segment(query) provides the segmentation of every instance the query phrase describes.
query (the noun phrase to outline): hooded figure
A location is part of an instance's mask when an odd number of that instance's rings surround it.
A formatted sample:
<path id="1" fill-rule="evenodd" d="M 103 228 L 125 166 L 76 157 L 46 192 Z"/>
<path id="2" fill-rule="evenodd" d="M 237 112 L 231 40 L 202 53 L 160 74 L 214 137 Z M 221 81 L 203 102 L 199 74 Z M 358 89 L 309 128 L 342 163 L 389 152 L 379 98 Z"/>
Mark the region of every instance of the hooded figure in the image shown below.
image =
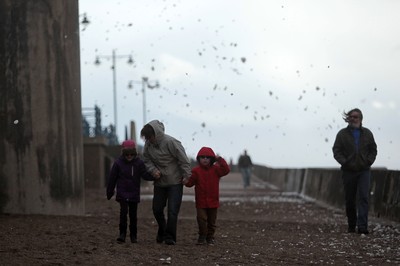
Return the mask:
<path id="1" fill-rule="evenodd" d="M 154 132 L 154 138 L 147 141 L 147 137 L 145 135 L 146 140 L 143 153 L 144 162 L 149 172 L 160 171 L 161 177 L 155 182 L 155 186 L 166 186 L 180 184 L 182 183 L 182 178 L 190 177 L 191 171 L 190 162 L 180 141 L 166 134 L 165 133 L 165 129 L 163 123 L 157 120 L 153 120 L 144 127 L 151 127 Z"/>
<path id="2" fill-rule="evenodd" d="M 219 182 L 221 177 L 226 175 L 231 171 L 226 161 L 221 156 L 216 156 L 213 150 L 208 147 L 202 147 L 197 155 L 198 166 L 193 168 L 191 177 L 187 180 L 184 181 L 185 186 L 190 187 L 195 186 L 195 199 L 196 203 L 197 219 L 199 230 L 199 236 L 197 244 L 201 245 L 206 243 L 211 244 L 215 242 L 214 237 L 216 226 L 217 211 L 220 205 L 219 200 Z"/>
<path id="3" fill-rule="evenodd" d="M 144 137 L 145 143 L 143 154 L 144 161 L 148 171 L 152 173 L 154 177 L 158 178 L 154 183 L 153 209 L 153 213 L 158 225 L 158 230 L 156 240 L 158 244 L 164 242 L 168 245 L 175 245 L 176 241 L 176 237 L 178 216 L 182 200 L 183 192 L 183 187 L 182 180 L 190 176 L 191 172 L 190 162 L 180 141 L 166 134 L 163 123 L 157 120 L 153 120 L 144 126 L 141 132 L 141 137 Z M 168 205 L 167 220 L 165 219 L 164 210 Z"/>
<path id="4" fill-rule="evenodd" d="M 190 187 L 195 186 L 195 190 L 196 208 L 219 208 L 219 182 L 221 177 L 227 175 L 230 171 L 229 165 L 227 163 L 222 157 L 217 157 L 212 149 L 208 147 L 202 147 L 199 151 L 196 158 L 198 162 L 198 166 L 193 168 L 191 176 L 185 185 L 185 186 Z M 209 163 L 206 165 L 202 164 L 201 160 L 204 156 L 209 158 Z"/>

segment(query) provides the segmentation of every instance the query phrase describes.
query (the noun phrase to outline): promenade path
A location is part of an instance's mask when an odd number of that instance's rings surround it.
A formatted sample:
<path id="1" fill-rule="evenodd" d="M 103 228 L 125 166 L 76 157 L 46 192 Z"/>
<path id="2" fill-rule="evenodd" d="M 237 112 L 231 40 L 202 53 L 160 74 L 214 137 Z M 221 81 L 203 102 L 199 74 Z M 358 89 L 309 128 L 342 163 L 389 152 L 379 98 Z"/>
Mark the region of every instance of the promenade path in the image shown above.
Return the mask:
<path id="1" fill-rule="evenodd" d="M 343 210 L 327 208 L 306 200 L 293 193 L 284 193 L 253 176 L 251 187 L 244 190 L 240 174 L 234 172 L 222 178 L 220 185 L 220 195 L 221 205 L 218 211 L 216 238 L 216 244 L 199 246 L 195 244 L 197 239 L 197 227 L 193 188 L 185 188 L 178 224 L 178 240 L 175 246 L 156 243 L 155 239 L 157 228 L 151 209 L 152 188 L 151 183 L 144 183 L 142 189 L 142 199 L 138 211 L 138 244 L 129 243 L 119 244 L 115 242 L 118 232 L 118 218 L 119 206 L 113 199 L 108 202 L 105 198 L 105 189 L 86 190 L 86 213 L 85 217 L 67 216 L 20 215 L 0 215 L 0 265 L 236 265 L 400 265 L 400 228 L 399 224 L 370 217 L 370 235 L 347 234 L 346 218 Z"/>

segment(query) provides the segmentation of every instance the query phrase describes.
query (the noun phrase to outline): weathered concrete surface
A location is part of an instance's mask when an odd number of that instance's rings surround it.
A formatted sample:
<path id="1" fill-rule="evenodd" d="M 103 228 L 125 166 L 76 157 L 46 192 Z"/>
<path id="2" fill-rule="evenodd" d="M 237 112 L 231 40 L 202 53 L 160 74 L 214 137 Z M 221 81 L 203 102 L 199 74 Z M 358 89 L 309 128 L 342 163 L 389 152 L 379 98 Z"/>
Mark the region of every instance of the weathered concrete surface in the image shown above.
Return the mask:
<path id="1" fill-rule="evenodd" d="M 0 4 L 0 122 L 0 212 L 13 213 L 66 214 L 84 214 L 84 189 L 81 120 L 81 110 L 78 0 L 41 0 L 2 0 Z"/>

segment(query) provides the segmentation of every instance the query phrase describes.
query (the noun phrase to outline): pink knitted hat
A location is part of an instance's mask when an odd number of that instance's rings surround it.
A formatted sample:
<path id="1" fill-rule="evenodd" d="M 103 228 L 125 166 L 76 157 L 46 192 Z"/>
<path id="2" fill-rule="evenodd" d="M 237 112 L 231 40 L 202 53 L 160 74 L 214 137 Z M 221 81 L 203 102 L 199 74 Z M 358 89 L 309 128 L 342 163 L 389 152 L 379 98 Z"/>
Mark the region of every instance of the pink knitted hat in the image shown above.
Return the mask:
<path id="1" fill-rule="evenodd" d="M 136 147 L 136 145 L 134 141 L 132 140 L 126 140 L 122 142 L 122 149 L 135 149 Z"/>

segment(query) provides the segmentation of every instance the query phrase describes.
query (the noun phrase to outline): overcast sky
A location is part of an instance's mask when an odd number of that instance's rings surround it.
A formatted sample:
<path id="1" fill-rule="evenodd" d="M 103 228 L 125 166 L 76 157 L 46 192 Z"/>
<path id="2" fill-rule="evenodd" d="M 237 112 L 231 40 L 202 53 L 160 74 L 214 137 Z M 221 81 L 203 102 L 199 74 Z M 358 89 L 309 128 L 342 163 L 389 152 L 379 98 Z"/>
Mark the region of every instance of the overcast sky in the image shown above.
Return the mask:
<path id="1" fill-rule="evenodd" d="M 338 167 L 332 155 L 332 147 L 337 131 L 346 126 L 341 114 L 357 106 L 364 114 L 363 125 L 373 131 L 378 147 L 378 156 L 374 166 L 400 170 L 400 89 L 400 1 L 394 0 L 342 0 L 277 1 L 257 0 L 187 0 L 183 1 L 153 0 L 140 1 L 124 0 L 79 0 L 80 14 L 86 14 L 91 24 L 80 29 L 82 96 L 82 107 L 92 107 L 96 104 L 101 108 L 103 126 L 114 123 L 112 63 L 110 57 L 114 48 L 118 57 L 116 61 L 118 117 L 118 134 L 121 142 L 124 138 L 124 126 L 135 120 L 138 133 L 143 125 L 143 103 L 141 77 L 147 76 L 151 83 L 159 82 L 160 88 L 146 90 L 147 122 L 156 118 L 165 124 L 166 132 L 182 142 L 189 156 L 194 157 L 202 146 L 208 146 L 228 160 L 236 161 L 245 148 L 255 163 L 275 167 Z M 102 55 L 100 65 L 96 66 L 94 62 L 97 55 Z M 128 55 L 132 55 L 135 64 L 127 65 Z M 129 89 L 127 84 L 132 80 L 133 88 Z"/>

